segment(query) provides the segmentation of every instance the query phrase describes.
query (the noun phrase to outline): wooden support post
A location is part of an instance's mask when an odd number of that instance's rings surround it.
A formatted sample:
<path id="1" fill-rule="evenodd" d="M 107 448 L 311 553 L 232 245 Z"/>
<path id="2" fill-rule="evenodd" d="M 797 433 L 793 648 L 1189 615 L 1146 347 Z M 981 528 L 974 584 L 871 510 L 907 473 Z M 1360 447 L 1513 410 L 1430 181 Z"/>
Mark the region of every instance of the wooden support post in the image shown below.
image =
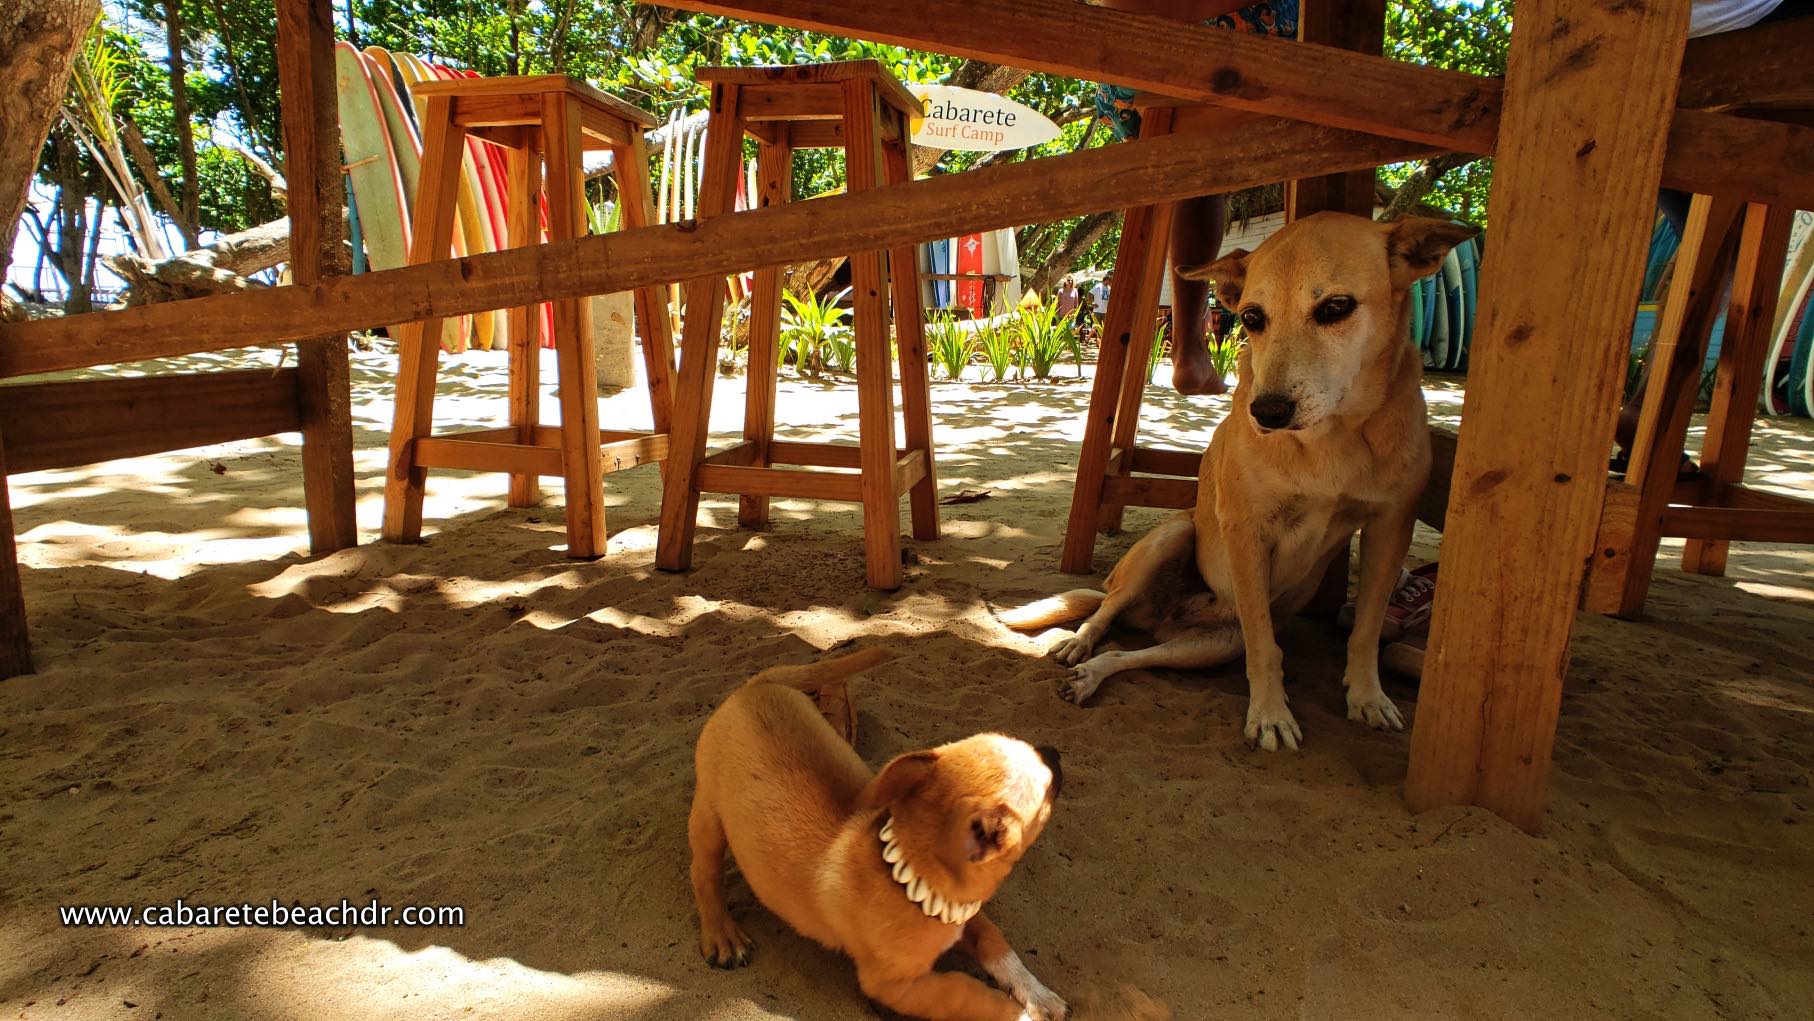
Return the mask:
<path id="1" fill-rule="evenodd" d="M 540 424 L 540 363 L 542 314 L 540 302 L 510 308 L 508 316 L 509 420 L 519 443 L 533 444 Z M 541 192 L 542 155 L 538 132 L 529 132 L 523 147 L 506 149 L 508 194 L 506 210 L 508 246 L 515 249 L 541 244 L 536 202 Z M 508 506 L 522 508 L 536 506 L 540 497 L 539 476 L 519 472 L 509 476 Z"/>
<path id="2" fill-rule="evenodd" d="M 1791 207 L 1752 205 L 1746 211 L 1733 280 L 1732 294 L 1700 461 L 1704 479 L 1700 503 L 1723 506 L 1727 489 L 1742 482 L 1783 275 L 1787 245 L 1795 213 Z M 1724 575 L 1730 543 L 1724 540 L 1691 539 L 1685 544 L 1683 570 L 1708 575 Z"/>
<path id="3" fill-rule="evenodd" d="M 399 360 L 395 386 L 395 402 L 386 478 L 382 536 L 388 542 L 412 543 L 420 540 L 426 469 L 416 457 L 416 442 L 431 434 L 442 330 L 440 315 L 403 324 L 397 332 Z M 465 129 L 454 123 L 449 96 L 430 95 L 422 119 L 425 160 L 412 219 L 410 266 L 444 260 L 450 249 L 465 143 Z"/>
<path id="4" fill-rule="evenodd" d="M 593 355 L 591 301 L 583 298 L 557 300 L 553 305 L 553 326 L 560 386 L 561 430 L 565 484 L 564 498 L 569 557 L 586 560 L 604 555 L 606 548 L 606 512 L 603 490 L 603 464 L 599 444 L 597 368 Z M 582 166 L 581 107 L 576 96 L 563 92 L 544 95 L 542 112 L 548 225 L 551 244 L 583 237 L 588 232 Z"/>
<path id="5" fill-rule="evenodd" d="M 755 272 L 751 295 L 744 439 L 753 445 L 752 466 L 767 467 L 773 464 L 771 449 L 774 431 L 777 378 L 780 358 L 779 333 L 781 312 L 782 272 L 779 267 L 768 267 Z M 780 142 L 760 144 L 757 160 L 759 206 L 766 207 L 791 201 L 793 150 L 783 131 Z M 760 494 L 744 494 L 739 497 L 739 523 L 747 528 L 762 529 L 769 525 L 769 496 Z"/>
<path id="6" fill-rule="evenodd" d="M 676 383 L 669 458 L 663 476 L 663 495 L 656 563 L 661 570 L 686 570 L 690 565 L 698 512 L 700 463 L 705 451 L 725 295 L 724 277 L 719 272 L 687 280 L 684 286 L 685 301 L 680 368 Z M 702 193 L 699 197 L 699 220 L 717 217 L 731 209 L 744 135 L 739 86 L 731 84 L 712 85 Z"/>
<path id="7" fill-rule="evenodd" d="M 343 252 L 345 210 L 335 83 L 331 0 L 277 0 L 277 51 L 288 188 L 292 280 L 300 289 L 349 272 Z M 350 398 L 350 370 L 346 336 L 340 333 L 298 341 L 298 404 L 302 419 L 304 491 L 312 553 L 321 554 L 357 545 Z"/>
<path id="8" fill-rule="evenodd" d="M 655 434 L 669 433 L 672 413 L 674 378 L 674 348 L 668 284 L 658 283 L 635 288 L 635 308 L 636 326 L 641 340 Z M 655 216 L 648 172 L 649 158 L 642 132 L 632 129 L 629 143 L 613 150 L 616 163 L 616 176 L 623 213 L 622 226 L 626 231 L 655 225 Z"/>
<path id="9" fill-rule="evenodd" d="M 923 292 L 919 282 L 916 247 L 911 245 L 893 247 L 889 252 L 894 327 L 899 350 L 899 363 L 906 451 L 924 451 L 925 474 L 910 490 L 911 522 L 914 538 L 924 541 L 939 538 L 939 517 L 930 392 L 930 369 L 925 342 Z M 883 113 L 899 122 L 894 141 L 885 144 L 886 183 L 897 187 L 913 179 L 908 143 L 909 127 L 898 111 L 888 108 Z"/>
<path id="10" fill-rule="evenodd" d="M 1584 597 L 1585 609 L 1627 617 L 1640 615 L 1653 573 L 1665 515 L 1673 495 L 1688 426 L 1722 286 L 1733 264 L 1738 221 L 1744 205 L 1735 199 L 1696 195 L 1692 201 L 1680 250 L 1688 260 L 1685 266 L 1681 258 L 1660 318 L 1650 358 L 1650 371 L 1625 483 L 1636 492 L 1635 511 L 1625 506 L 1607 508 L 1596 544 Z"/>
<path id="11" fill-rule="evenodd" d="M 33 672 L 20 566 L 18 562 L 13 519 L 11 513 L 7 479 L 8 470 L 3 436 L 0 436 L 0 680 Z"/>
<path id="12" fill-rule="evenodd" d="M 1659 128 L 1670 118 L 1688 23 L 1688 0 L 1660 0 L 1642 7 L 1522 0 L 1510 47 L 1493 190 L 1494 256 L 1483 264 L 1477 347 L 1473 355 L 1443 552 L 1443 569 L 1413 733 L 1406 797 L 1414 812 L 1446 804 L 1481 804 L 1528 830 L 1540 826 L 1576 599 L 1606 487 L 1606 463 L 1666 142 Z M 1578 301 L 1555 301 L 1583 278 L 1601 282 L 1594 293 Z"/>
<path id="13" fill-rule="evenodd" d="M 887 591 L 899 587 L 901 574 L 899 500 L 894 483 L 896 457 L 894 408 L 889 335 L 889 270 L 882 252 L 871 249 L 850 256 L 854 311 L 852 327 L 856 345 L 866 574 L 869 586 Z M 852 195 L 878 187 L 882 181 L 883 164 L 877 93 L 872 81 L 853 79 L 842 83 L 847 187 Z"/>

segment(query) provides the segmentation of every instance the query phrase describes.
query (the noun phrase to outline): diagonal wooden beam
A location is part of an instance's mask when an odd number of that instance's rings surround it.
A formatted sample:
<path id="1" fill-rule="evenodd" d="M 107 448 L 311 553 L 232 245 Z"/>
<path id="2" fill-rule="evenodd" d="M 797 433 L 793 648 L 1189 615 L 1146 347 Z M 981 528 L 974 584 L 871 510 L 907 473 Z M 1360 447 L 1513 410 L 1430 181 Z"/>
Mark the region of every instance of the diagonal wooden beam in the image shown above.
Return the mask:
<path id="1" fill-rule="evenodd" d="M 1252 117 L 1226 134 L 1181 134 L 804 202 L 788 203 L 696 222 L 689 221 L 317 282 L 26 323 L 0 325 L 0 378 L 210 350 L 277 344 L 332 332 L 520 305 L 526 300 L 554 300 L 768 267 L 1119 208 L 1234 190 L 1302 174 L 1326 174 L 1427 156 L 1430 146 L 1284 120 Z"/>

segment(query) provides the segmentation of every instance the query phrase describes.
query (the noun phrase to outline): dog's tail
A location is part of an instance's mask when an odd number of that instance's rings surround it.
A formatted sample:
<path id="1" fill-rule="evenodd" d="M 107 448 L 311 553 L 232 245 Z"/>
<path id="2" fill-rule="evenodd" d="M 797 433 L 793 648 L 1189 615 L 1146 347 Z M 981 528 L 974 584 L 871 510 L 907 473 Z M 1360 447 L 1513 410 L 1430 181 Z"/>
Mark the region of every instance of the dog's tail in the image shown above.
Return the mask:
<path id="1" fill-rule="evenodd" d="M 1019 631 L 1030 631 L 1085 618 L 1099 608 L 1106 598 L 1105 592 L 1089 589 L 1075 589 L 1016 609 L 998 613 L 998 618 L 1009 628 Z"/>
<path id="2" fill-rule="evenodd" d="M 810 694 L 832 683 L 844 681 L 875 666 L 896 658 L 892 651 L 882 648 L 867 648 L 833 659 L 803 664 L 787 665 L 772 667 L 757 674 L 746 683 L 746 687 L 762 684 L 775 684 L 800 690 Z"/>

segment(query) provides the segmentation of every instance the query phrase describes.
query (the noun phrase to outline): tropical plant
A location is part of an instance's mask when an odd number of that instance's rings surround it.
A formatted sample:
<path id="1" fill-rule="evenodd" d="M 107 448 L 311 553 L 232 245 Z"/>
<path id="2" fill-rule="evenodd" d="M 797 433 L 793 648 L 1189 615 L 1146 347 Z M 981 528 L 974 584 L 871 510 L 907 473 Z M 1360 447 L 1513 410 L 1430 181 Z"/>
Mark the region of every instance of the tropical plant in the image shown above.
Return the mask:
<path id="1" fill-rule="evenodd" d="M 975 344 L 969 334 L 959 328 L 954 318 L 947 312 L 941 312 L 927 325 L 928 345 L 933 359 L 950 380 L 959 380 L 975 350 Z"/>
<path id="2" fill-rule="evenodd" d="M 1020 349 L 1018 332 L 1011 329 L 998 327 L 985 320 L 978 323 L 975 333 L 975 341 L 991 371 L 995 383 L 1005 382 L 1010 368 L 1020 365 Z"/>
<path id="3" fill-rule="evenodd" d="M 1238 372 L 1240 350 L 1244 343 L 1244 336 L 1238 331 L 1230 331 L 1227 335 L 1219 339 L 1212 337 L 1209 342 L 1209 349 L 1212 365 L 1220 378 L 1226 380 Z"/>
<path id="4" fill-rule="evenodd" d="M 1162 318 L 1155 324 L 1155 332 L 1148 356 L 1147 373 L 1147 379 L 1150 381 L 1165 353 L 1169 322 Z"/>
<path id="5" fill-rule="evenodd" d="M 821 300 L 817 295 L 809 294 L 802 296 L 789 292 L 783 292 L 787 307 L 783 309 L 781 337 L 784 353 L 791 351 L 796 369 L 817 379 L 829 353 L 835 360 L 839 358 L 839 349 L 834 345 L 840 341 L 848 343 L 850 339 L 849 310 L 839 307 L 838 302 L 847 291 Z M 848 371 L 848 360 L 844 360 L 842 371 Z"/>
<path id="6" fill-rule="evenodd" d="M 1075 345 L 1074 327 L 1068 318 L 1059 314 L 1055 306 L 1020 309 L 1010 328 L 1018 332 L 1024 365 L 1039 379 L 1049 379 L 1053 368 L 1067 351 Z"/>

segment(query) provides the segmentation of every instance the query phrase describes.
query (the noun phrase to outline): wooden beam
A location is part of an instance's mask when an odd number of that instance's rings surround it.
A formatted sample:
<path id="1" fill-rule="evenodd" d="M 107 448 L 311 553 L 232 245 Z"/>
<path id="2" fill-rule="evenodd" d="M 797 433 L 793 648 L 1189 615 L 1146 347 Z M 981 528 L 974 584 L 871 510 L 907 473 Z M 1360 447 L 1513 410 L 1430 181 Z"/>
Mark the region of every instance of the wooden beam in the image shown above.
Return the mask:
<path id="1" fill-rule="evenodd" d="M 1690 40 L 1684 56 L 1678 105 L 1690 109 L 1724 110 L 1742 107 L 1814 107 L 1814 63 L 1807 58 L 1814 49 L 1814 18 L 1798 18 Z"/>
<path id="2" fill-rule="evenodd" d="M 1105 478 L 1103 488 L 1104 498 L 1120 505 L 1186 509 L 1195 506 L 1198 484 L 1196 480 L 1166 477 L 1109 475 Z"/>
<path id="3" fill-rule="evenodd" d="M 296 286 L 306 288 L 350 272 L 344 253 L 346 211 L 335 86 L 333 11 L 331 0 L 277 0 L 277 55 L 283 118 L 291 241 L 291 275 Z M 358 544 L 355 508 L 349 360 L 345 333 L 325 328 L 291 338 L 298 341 L 298 384 L 295 402 L 302 418 L 304 487 L 311 551 L 319 555 Z"/>
<path id="4" fill-rule="evenodd" d="M 1814 545 L 1814 504 L 1798 510 L 1764 509 L 1744 509 L 1721 507 L 1669 507 L 1663 515 L 1661 532 L 1665 536 L 1727 542 L 1746 541 L 1808 545 Z"/>
<path id="5" fill-rule="evenodd" d="M 257 370 L 12 385 L 0 388 L 0 432 L 6 434 L 12 473 L 69 467 L 301 430 L 302 420 L 297 404 L 299 369 Z"/>
<path id="6" fill-rule="evenodd" d="M 703 491 L 768 496 L 777 496 L 849 502 L 862 502 L 862 480 L 859 474 L 852 472 L 814 471 L 784 468 L 702 464 L 698 469 L 698 486 Z"/>
<path id="7" fill-rule="evenodd" d="M 1483 339 L 1473 355 L 1443 546 L 1443 572 L 1413 729 L 1406 798 L 1414 812 L 1452 803 L 1481 805 L 1532 831 L 1541 824 L 1576 600 L 1606 489 L 1606 464 L 1664 154 L 1663 125 L 1672 109 L 1688 21 L 1688 0 L 1657 0 L 1644 6 L 1521 0 L 1508 56 L 1507 92 L 1491 198 L 1494 214 L 1493 257 L 1483 264 L 1477 330 Z M 1553 300 L 1583 277 L 1598 281 L 1593 294 L 1566 303 Z"/>
<path id="8" fill-rule="evenodd" d="M 1127 203 L 1148 203 L 1249 187 L 1305 173 L 1320 174 L 1429 155 L 1428 147 L 1293 122 L 1255 118 L 1233 134 L 1181 134 L 1092 149 L 1052 159 L 1007 164 L 890 187 L 712 217 L 299 285 L 144 306 L 55 320 L 0 325 L 0 378 L 124 361 L 292 341 L 329 332 L 509 307 L 527 302 L 609 293 L 686 278 L 714 276 L 1084 214 Z"/>
<path id="9" fill-rule="evenodd" d="M 1383 49 L 1387 3 L 1383 0 L 1311 0 L 1300 5 L 1299 41 L 1376 55 Z M 1346 212 L 1371 218 L 1376 201 L 1375 192 L 1376 171 L 1371 169 L 1288 182 L 1286 189 L 1287 220 L 1295 220 L 1323 210 Z M 1339 574 L 1344 591 L 1348 575 L 1347 558 L 1337 558 L 1330 570 Z"/>
<path id="10" fill-rule="evenodd" d="M 7 483 L 8 467 L 4 428 L 0 428 L 0 680 L 33 672 L 25 606 Z"/>

